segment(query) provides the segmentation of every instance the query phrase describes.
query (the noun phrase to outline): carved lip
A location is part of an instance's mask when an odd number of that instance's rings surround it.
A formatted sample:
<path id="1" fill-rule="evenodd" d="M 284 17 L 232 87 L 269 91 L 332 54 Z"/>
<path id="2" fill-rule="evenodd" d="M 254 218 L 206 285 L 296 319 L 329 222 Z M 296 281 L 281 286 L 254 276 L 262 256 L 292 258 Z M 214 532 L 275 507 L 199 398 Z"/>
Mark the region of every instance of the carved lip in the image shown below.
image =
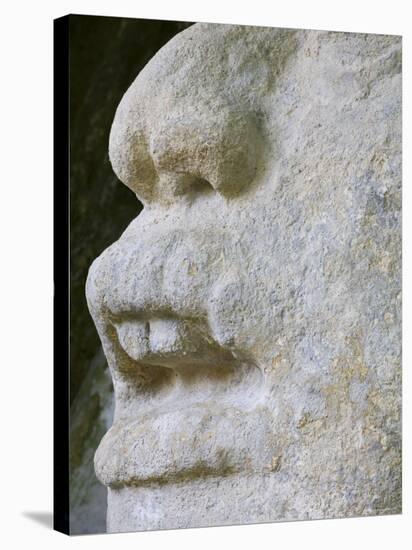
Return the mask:
<path id="1" fill-rule="evenodd" d="M 214 402 L 207 404 L 197 404 L 187 408 L 162 412 L 153 416 L 147 414 L 134 421 L 125 422 L 117 421 L 103 438 L 95 455 L 95 471 L 101 482 L 108 487 L 117 488 L 124 486 L 139 486 L 154 483 L 171 483 L 209 476 L 217 477 L 242 472 L 249 473 L 264 472 L 268 470 L 276 441 L 271 430 L 270 416 L 266 407 L 258 406 L 246 411 L 236 406 L 221 406 Z"/>

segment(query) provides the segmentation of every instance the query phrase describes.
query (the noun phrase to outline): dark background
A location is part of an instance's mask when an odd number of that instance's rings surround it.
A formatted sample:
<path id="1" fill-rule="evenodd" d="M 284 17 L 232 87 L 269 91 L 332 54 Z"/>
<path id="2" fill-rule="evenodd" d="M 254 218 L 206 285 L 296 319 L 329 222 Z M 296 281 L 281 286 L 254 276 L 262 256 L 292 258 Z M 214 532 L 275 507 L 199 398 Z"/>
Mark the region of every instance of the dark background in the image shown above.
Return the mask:
<path id="1" fill-rule="evenodd" d="M 84 288 L 88 269 L 93 259 L 117 238 L 142 207 L 132 192 L 118 181 L 111 168 L 108 155 L 109 132 L 116 108 L 126 90 L 143 67 L 157 51 L 178 32 L 187 27 L 188 23 L 87 16 L 70 16 L 70 201 L 71 317 L 71 402 L 75 399 L 89 363 L 95 354 L 99 344 L 97 334 L 88 314 Z"/>
<path id="2" fill-rule="evenodd" d="M 93 467 L 93 454 L 101 438 L 111 423 L 113 404 L 111 381 L 98 336 L 88 311 L 85 295 L 85 282 L 90 264 L 104 249 L 116 240 L 142 207 L 132 192 L 118 181 L 111 168 L 108 155 L 109 132 L 116 108 L 126 90 L 143 67 L 157 51 L 177 33 L 188 27 L 191 23 L 73 15 L 69 17 L 70 87 L 70 401 L 71 405 L 70 424 L 70 485 L 71 531 L 75 534 L 105 531 L 106 491 L 95 478 Z"/>

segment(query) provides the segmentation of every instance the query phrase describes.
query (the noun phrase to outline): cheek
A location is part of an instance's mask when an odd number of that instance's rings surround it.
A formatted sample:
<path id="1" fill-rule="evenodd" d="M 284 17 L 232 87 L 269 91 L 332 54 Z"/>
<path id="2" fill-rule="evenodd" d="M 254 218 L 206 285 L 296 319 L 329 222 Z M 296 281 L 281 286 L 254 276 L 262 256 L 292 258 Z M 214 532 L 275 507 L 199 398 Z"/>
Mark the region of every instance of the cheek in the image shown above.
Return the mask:
<path id="1" fill-rule="evenodd" d="M 251 306 L 252 302 L 250 292 L 250 285 L 247 280 L 239 275 L 239 272 L 233 272 L 223 276 L 213 288 L 208 308 L 209 323 L 211 327 L 214 338 L 221 346 L 238 350 L 248 351 L 253 347 L 254 335 L 251 329 L 249 320 L 252 316 Z"/>
<path id="2" fill-rule="evenodd" d="M 252 356 L 258 361 L 270 353 L 282 329 L 282 308 L 281 301 L 275 297 L 277 290 L 273 280 L 267 277 L 265 273 L 260 270 L 257 272 L 252 269 L 248 272 L 234 271 L 222 277 L 214 287 L 208 307 L 208 316 L 213 336 L 220 345 Z"/>
<path id="3" fill-rule="evenodd" d="M 175 311 L 194 316 L 203 315 L 205 311 L 205 306 L 209 299 L 211 289 L 221 273 L 222 235 L 207 229 L 203 231 L 180 232 L 175 234 L 173 248 L 167 256 L 163 266 L 162 275 L 162 291 L 171 307 Z"/>

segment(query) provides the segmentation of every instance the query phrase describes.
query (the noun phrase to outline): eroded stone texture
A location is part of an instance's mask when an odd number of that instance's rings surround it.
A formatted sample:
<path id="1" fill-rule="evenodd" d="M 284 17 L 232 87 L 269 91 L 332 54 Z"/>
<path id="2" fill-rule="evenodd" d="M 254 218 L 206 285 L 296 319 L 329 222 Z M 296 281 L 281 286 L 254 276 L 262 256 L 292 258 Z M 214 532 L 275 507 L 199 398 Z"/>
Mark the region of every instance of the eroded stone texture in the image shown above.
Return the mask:
<path id="1" fill-rule="evenodd" d="M 177 35 L 151 60 L 122 98 L 112 126 L 109 152 L 114 170 L 144 204 L 144 209 L 119 239 L 92 264 L 87 283 L 88 302 L 113 376 L 116 404 L 113 424 L 94 456 L 97 476 L 109 488 L 108 531 L 116 531 L 395 513 L 401 509 L 400 406 L 400 326 L 401 44 L 400 37 L 198 24 Z"/>

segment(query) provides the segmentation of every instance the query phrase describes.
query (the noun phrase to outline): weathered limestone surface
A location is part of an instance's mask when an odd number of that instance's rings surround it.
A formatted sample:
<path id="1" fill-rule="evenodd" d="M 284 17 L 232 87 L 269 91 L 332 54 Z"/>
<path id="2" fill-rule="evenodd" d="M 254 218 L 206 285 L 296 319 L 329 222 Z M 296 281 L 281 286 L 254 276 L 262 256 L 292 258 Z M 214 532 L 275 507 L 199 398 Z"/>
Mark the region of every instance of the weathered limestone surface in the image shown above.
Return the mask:
<path id="1" fill-rule="evenodd" d="M 110 157 L 115 174 L 144 202 L 144 209 L 119 239 L 92 264 L 87 283 L 88 302 L 110 366 L 115 390 L 115 421 L 94 455 L 98 479 L 109 488 L 108 531 L 116 531 L 396 513 L 401 511 L 400 400 L 401 42 L 400 37 L 198 24 L 177 35 L 148 63 L 124 96 L 116 112 L 110 139 Z"/>

